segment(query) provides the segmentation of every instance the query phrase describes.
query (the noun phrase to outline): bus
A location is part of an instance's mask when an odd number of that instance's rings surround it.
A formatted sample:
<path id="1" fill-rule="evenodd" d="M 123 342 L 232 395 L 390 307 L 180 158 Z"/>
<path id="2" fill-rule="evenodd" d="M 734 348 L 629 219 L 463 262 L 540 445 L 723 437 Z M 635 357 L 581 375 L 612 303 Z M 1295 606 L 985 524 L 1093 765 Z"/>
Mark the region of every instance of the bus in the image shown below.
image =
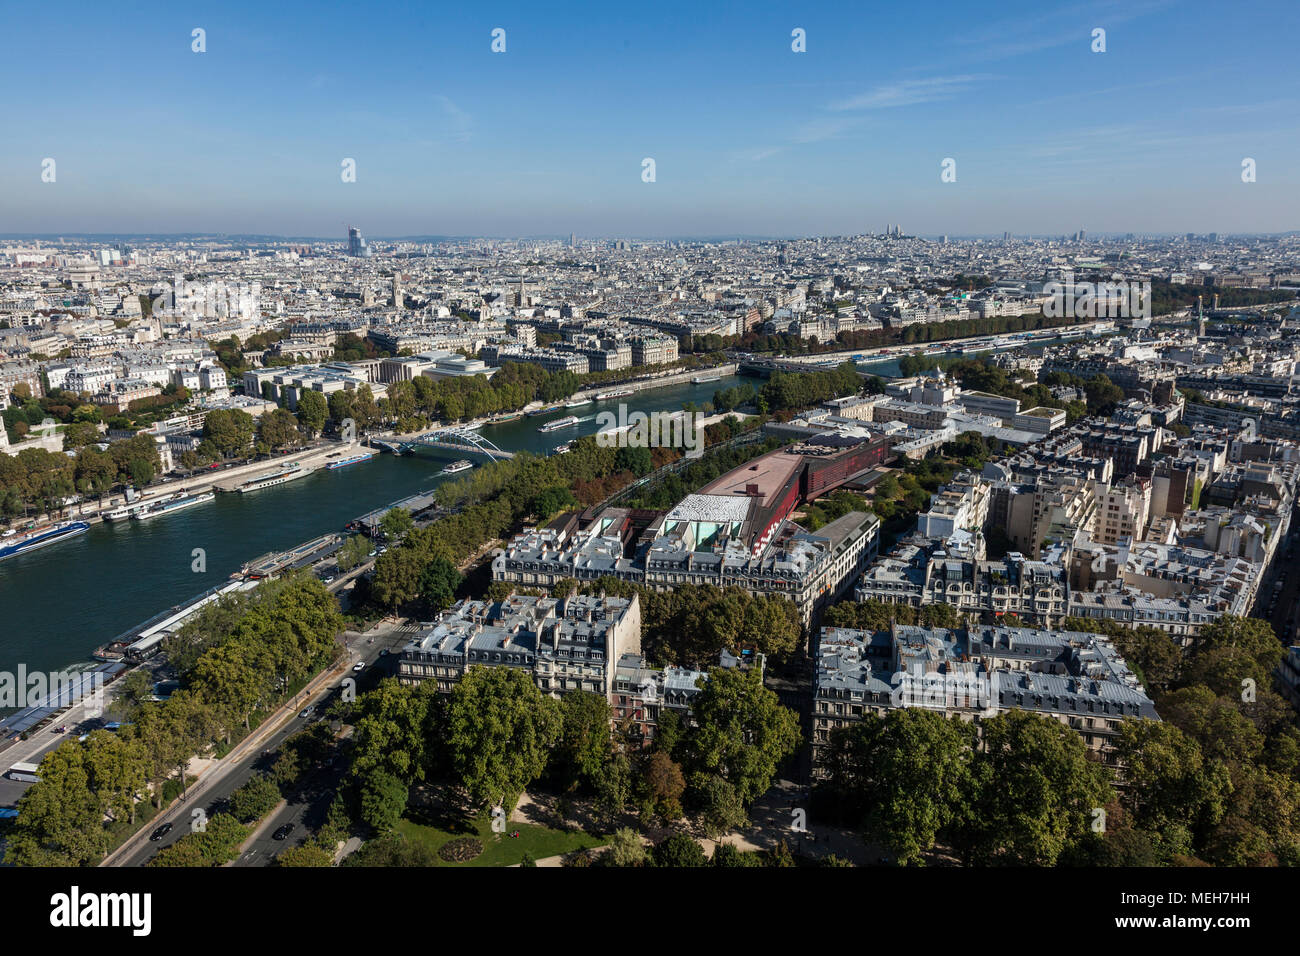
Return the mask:
<path id="1" fill-rule="evenodd" d="M 7 776 L 12 780 L 20 782 L 35 783 L 41 781 L 38 775 L 39 765 L 37 764 L 24 762 L 16 762 L 8 771 Z"/>

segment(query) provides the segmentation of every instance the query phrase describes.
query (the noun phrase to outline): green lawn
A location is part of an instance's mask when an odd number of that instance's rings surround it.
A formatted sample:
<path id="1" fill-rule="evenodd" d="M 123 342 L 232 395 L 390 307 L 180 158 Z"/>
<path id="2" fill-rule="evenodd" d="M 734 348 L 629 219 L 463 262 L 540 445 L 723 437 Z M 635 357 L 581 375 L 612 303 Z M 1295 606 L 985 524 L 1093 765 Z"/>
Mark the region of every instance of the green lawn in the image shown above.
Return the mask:
<path id="1" fill-rule="evenodd" d="M 536 825 L 510 823 L 505 834 L 492 832 L 490 819 L 484 818 L 474 822 L 477 837 L 482 843 L 485 850 L 477 858 L 466 863 L 449 863 L 439 858 L 436 863 L 440 866 L 473 866 L 498 867 L 519 864 L 527 853 L 537 860 L 574 851 L 603 845 L 606 841 L 579 831 L 566 832 Z M 442 845 L 454 839 L 472 834 L 456 833 L 403 819 L 396 826 L 397 832 L 407 840 L 425 845 L 435 854 Z M 509 835 L 516 831 L 520 833 L 516 839 Z"/>

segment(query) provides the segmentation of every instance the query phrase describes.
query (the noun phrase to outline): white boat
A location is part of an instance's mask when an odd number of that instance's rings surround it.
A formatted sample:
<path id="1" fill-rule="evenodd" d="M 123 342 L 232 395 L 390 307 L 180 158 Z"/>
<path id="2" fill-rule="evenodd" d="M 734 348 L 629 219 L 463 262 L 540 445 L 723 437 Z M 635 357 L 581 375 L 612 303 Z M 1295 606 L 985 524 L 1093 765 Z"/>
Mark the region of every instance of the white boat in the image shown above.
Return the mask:
<path id="1" fill-rule="evenodd" d="M 576 416 L 567 416 L 545 424 L 539 427 L 537 431 L 545 433 L 558 430 L 578 424 L 579 420 Z"/>
<path id="2" fill-rule="evenodd" d="M 134 520 L 146 520 L 159 516 L 176 512 L 192 506 L 210 501 L 215 498 L 215 492 L 210 491 L 188 496 L 182 492 L 172 497 L 135 512 L 132 516 Z"/>
<path id="3" fill-rule="evenodd" d="M 373 456 L 370 454 L 359 454 L 331 462 L 327 466 L 327 470 L 334 470 L 354 464 L 368 461 Z"/>
<path id="4" fill-rule="evenodd" d="M 710 377 L 702 376 L 697 376 L 692 378 L 692 384 L 707 384 L 717 382 L 721 380 L 721 375 Z"/>
<path id="5" fill-rule="evenodd" d="M 312 469 L 307 469 L 295 462 L 287 465 L 282 468 L 251 479 L 239 485 L 236 489 L 239 493 L 249 493 L 288 482 L 305 476 L 311 473 Z"/>
<path id="6" fill-rule="evenodd" d="M 586 399 L 574 400 L 566 403 L 565 408 L 575 408 L 584 406 L 592 403 L 592 398 L 584 398 Z"/>
<path id="7" fill-rule="evenodd" d="M 104 513 L 101 516 L 104 521 L 111 522 L 125 521 L 135 516 L 135 514 L 146 507 L 146 504 L 137 502 L 137 503 L 120 507 Z"/>
<path id="8" fill-rule="evenodd" d="M 621 389 L 599 394 L 595 396 L 597 401 L 629 396 L 635 394 L 635 389 Z"/>
<path id="9" fill-rule="evenodd" d="M 471 461 L 462 459 L 452 463 L 447 466 L 442 470 L 442 474 L 455 474 L 473 468 L 475 464 Z"/>

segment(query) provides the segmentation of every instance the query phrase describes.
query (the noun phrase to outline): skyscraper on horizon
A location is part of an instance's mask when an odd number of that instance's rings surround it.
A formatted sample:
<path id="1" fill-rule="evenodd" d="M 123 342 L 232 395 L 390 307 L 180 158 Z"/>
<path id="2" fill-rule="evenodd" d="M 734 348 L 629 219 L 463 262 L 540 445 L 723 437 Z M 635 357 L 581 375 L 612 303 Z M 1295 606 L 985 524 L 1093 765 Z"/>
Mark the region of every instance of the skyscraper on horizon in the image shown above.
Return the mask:
<path id="1" fill-rule="evenodd" d="M 371 254 L 371 250 L 366 241 L 361 235 L 358 228 L 349 225 L 348 230 L 348 255 L 353 257 L 369 258 Z"/>

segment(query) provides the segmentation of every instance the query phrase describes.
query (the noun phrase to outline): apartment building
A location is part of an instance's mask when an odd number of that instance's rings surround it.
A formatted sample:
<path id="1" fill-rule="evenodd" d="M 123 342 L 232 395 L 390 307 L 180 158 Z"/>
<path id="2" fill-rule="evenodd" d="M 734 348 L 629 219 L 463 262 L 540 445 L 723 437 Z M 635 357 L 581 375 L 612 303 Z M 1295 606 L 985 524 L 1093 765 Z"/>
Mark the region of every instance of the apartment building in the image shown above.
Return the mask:
<path id="1" fill-rule="evenodd" d="M 1068 613 L 1068 576 L 1063 568 L 1051 562 L 1029 560 L 1020 552 L 1011 552 L 1002 558 L 985 559 L 949 554 L 947 543 L 917 537 L 903 543 L 891 556 L 868 569 L 859 580 L 854 595 L 859 602 L 871 600 L 917 607 L 934 603 L 947 604 L 966 614 L 1002 616 L 1011 615 L 1051 628 Z"/>
<path id="2" fill-rule="evenodd" d="M 983 527 L 988 515 L 990 492 L 990 484 L 969 472 L 961 472 L 932 496 L 929 510 L 918 515 L 918 530 L 921 535 L 946 540 L 959 530 L 979 530 Z"/>
<path id="3" fill-rule="evenodd" d="M 1131 476 L 1116 484 L 1100 482 L 1096 484 L 1096 517 L 1090 534 L 1093 540 L 1106 544 L 1116 544 L 1122 539 L 1138 540 L 1144 536 L 1150 515 L 1152 490 L 1152 483 L 1150 479 Z"/>
<path id="4" fill-rule="evenodd" d="M 449 692 L 471 666 L 514 666 L 528 673 L 543 693 L 556 697 L 568 692 L 584 691 L 609 697 L 614 687 L 616 663 L 622 655 L 640 653 L 641 615 L 639 599 L 576 595 L 563 599 L 513 594 L 499 602 L 464 600 L 440 615 L 437 621 L 425 626 L 401 651 L 397 678 L 406 685 L 435 680 L 439 691 Z"/>
<path id="5" fill-rule="evenodd" d="M 1143 687 L 1109 640 L 1097 634 L 1024 628 L 981 627 L 955 631 L 896 625 L 889 630 L 875 633 L 852 629 L 822 628 L 818 649 L 812 709 L 812 742 L 814 777 L 825 777 L 825 756 L 834 731 L 903 707 L 919 707 L 972 723 L 1013 710 L 1029 711 L 1058 721 L 1076 731 L 1101 762 L 1116 767 L 1114 745 L 1124 719 L 1160 719 Z"/>
<path id="6" fill-rule="evenodd" d="M 615 671 L 614 685 L 611 695 L 611 714 L 615 728 L 645 747 L 654 743 L 662 716 L 668 712 L 676 712 L 685 721 L 688 717 L 691 705 L 708 679 L 708 672 L 686 668 L 670 666 L 661 669 L 650 667 L 641 655 L 629 653 L 620 656 Z"/>
<path id="7" fill-rule="evenodd" d="M 636 336 L 628 340 L 632 350 L 632 364 L 636 366 L 666 364 L 677 361 L 679 357 L 679 346 L 676 338 L 669 336 Z"/>

